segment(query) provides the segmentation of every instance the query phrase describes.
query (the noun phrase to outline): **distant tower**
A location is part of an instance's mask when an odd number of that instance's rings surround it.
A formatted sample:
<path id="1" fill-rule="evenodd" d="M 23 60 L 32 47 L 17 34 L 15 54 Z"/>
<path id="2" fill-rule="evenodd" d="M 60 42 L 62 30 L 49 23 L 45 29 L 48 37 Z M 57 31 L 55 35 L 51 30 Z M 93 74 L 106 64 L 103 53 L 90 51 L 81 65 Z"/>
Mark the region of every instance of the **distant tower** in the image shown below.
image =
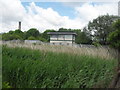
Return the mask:
<path id="1" fill-rule="evenodd" d="M 21 21 L 19 21 L 19 24 L 18 29 L 21 30 Z"/>
<path id="2" fill-rule="evenodd" d="M 120 16 L 120 0 L 118 3 L 118 16 Z"/>

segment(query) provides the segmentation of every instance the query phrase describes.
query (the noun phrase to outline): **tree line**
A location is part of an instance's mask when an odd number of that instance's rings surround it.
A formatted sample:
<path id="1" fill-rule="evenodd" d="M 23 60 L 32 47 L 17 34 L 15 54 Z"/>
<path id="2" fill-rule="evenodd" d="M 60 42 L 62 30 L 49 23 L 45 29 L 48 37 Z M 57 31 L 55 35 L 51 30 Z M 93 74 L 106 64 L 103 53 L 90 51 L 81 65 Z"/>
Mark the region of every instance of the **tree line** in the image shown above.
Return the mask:
<path id="1" fill-rule="evenodd" d="M 111 38 L 116 35 L 112 34 L 111 33 L 115 32 L 113 33 L 118 33 L 119 31 L 120 30 L 116 31 L 115 24 L 116 23 L 119 18 L 118 16 L 108 15 L 109 14 L 100 16 L 92 21 L 90 21 L 86 27 L 85 26 L 83 30 L 79 29 L 73 29 L 59 28 L 58 32 L 65 31 L 72 31 L 77 33 L 77 35 L 75 39 L 75 43 L 80 44 L 93 44 L 97 45 L 101 44 L 102 45 L 106 45 L 110 44 L 111 41 L 109 40 L 113 40 L 112 42 L 115 40 L 111 39 Z M 47 32 L 56 32 L 56 31 L 52 29 L 46 30 L 42 33 L 40 33 L 36 28 L 32 28 L 27 31 L 23 32 L 24 31 L 18 30 L 18 29 L 14 31 L 12 30 L 7 33 L 3 33 L 2 36 L 2 40 L 19 40 L 17 39 L 22 40 L 40 40 L 44 42 L 49 42 L 49 34 L 48 36 Z M 118 44 L 117 42 L 116 46 Z"/>
<path id="2" fill-rule="evenodd" d="M 9 40 L 39 40 L 45 42 L 49 42 L 50 36 L 46 33 L 51 32 L 57 32 L 55 30 L 51 30 L 50 28 L 50 30 L 46 30 L 42 33 L 38 32 L 40 31 L 35 28 L 33 28 L 29 29 L 29 30 L 24 32 L 18 29 L 14 31 L 10 31 L 7 33 L 3 33 L 2 36 L 2 40 L 8 41 Z M 86 36 L 86 34 L 79 29 L 71 29 L 61 28 L 57 31 L 59 32 L 63 31 L 61 32 L 68 31 L 73 31 L 77 33 L 77 34 L 75 42 L 79 44 L 82 43 L 87 44 L 91 43 L 91 39 L 90 38 Z"/>

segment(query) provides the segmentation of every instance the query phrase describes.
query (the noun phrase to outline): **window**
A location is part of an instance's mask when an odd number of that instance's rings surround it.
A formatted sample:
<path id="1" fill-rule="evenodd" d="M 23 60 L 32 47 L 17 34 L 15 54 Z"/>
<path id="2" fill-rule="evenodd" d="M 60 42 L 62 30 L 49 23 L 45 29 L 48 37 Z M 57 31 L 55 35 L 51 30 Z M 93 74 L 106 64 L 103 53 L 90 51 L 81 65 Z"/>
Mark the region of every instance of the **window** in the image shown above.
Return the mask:
<path id="1" fill-rule="evenodd" d="M 72 40 L 72 35 L 65 35 L 65 40 Z"/>
<path id="2" fill-rule="evenodd" d="M 56 35 L 51 35 L 51 40 L 57 40 L 58 36 Z"/>
<path id="3" fill-rule="evenodd" d="M 58 35 L 58 40 L 65 40 L 65 35 Z"/>

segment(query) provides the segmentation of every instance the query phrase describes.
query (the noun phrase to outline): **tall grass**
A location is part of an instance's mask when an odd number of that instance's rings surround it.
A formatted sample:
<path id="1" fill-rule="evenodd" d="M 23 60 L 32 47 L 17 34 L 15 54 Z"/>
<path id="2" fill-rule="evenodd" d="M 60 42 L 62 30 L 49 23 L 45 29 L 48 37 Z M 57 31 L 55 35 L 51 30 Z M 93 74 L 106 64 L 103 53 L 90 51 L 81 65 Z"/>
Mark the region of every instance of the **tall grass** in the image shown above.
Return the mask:
<path id="1" fill-rule="evenodd" d="M 112 59 L 105 59 L 97 57 L 87 56 L 89 55 L 85 55 L 73 54 L 76 52 L 70 52 L 71 54 L 65 52 L 61 50 L 64 50 L 60 47 L 56 47 L 59 48 L 60 48 L 58 52 L 60 53 L 56 53 L 51 51 L 52 49 L 48 48 L 51 50 L 45 49 L 45 47 L 44 46 L 40 47 L 42 46 L 37 47 L 38 50 L 33 50 L 29 48 L 18 47 L 12 48 L 4 46 L 3 47 L 3 52 L 2 50 L 3 59 L 2 57 L 3 63 L 3 82 L 6 81 L 10 83 L 10 86 L 17 88 L 86 88 L 84 87 L 89 88 L 96 86 L 97 87 L 107 87 L 109 84 L 112 78 L 114 73 L 114 69 L 116 65 L 116 60 Z M 39 50 L 39 48 L 42 48 L 44 50 Z M 68 52 L 70 48 L 68 47 Z"/>
<path id="2" fill-rule="evenodd" d="M 105 59 L 115 59 L 113 58 L 117 57 L 118 54 L 115 50 L 108 47 L 106 48 L 101 46 L 101 47 L 92 48 L 86 47 L 80 47 L 68 46 L 54 45 L 46 45 L 48 44 L 42 45 L 35 45 L 31 44 L 19 43 L 7 43 L 7 46 L 12 47 L 23 47 L 32 49 L 37 50 L 39 50 L 45 52 L 50 52 L 61 53 L 65 53 L 79 55 L 85 55 L 90 56 L 97 57 Z"/>

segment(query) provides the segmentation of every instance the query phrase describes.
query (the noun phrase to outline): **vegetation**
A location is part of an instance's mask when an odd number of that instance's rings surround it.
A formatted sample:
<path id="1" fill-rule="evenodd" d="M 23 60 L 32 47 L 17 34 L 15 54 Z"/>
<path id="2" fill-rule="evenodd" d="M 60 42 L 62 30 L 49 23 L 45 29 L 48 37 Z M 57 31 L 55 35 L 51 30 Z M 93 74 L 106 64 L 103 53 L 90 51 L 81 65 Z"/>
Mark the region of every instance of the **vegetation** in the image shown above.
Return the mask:
<path id="1" fill-rule="evenodd" d="M 114 22 L 114 21 L 118 19 L 118 16 L 106 15 L 102 15 L 104 16 L 100 16 L 92 21 L 93 22 L 90 21 L 87 27 L 84 28 L 84 32 L 90 37 L 92 38 L 94 42 L 98 42 L 103 45 L 104 43 L 104 45 L 108 44 L 107 39 L 108 35 L 115 30 L 114 29 L 112 26 L 112 25 Z"/>
<path id="2" fill-rule="evenodd" d="M 108 47 L 104 47 L 100 46 L 98 47 L 97 45 L 97 48 L 93 47 L 89 48 L 91 47 L 79 47 L 79 48 L 71 46 L 54 45 L 42 44 L 41 45 L 37 44 L 32 44 L 18 43 L 12 43 L 8 42 L 7 44 L 2 44 L 5 45 L 6 45 L 12 48 L 16 47 L 20 47 L 33 49 L 38 50 L 45 52 L 50 52 L 61 53 L 65 53 L 77 55 L 85 55 L 94 57 L 98 57 L 106 60 L 106 59 L 110 60 L 108 59 L 112 59 L 116 58 L 117 54 L 116 50 L 112 49 Z"/>
<path id="3" fill-rule="evenodd" d="M 115 78 L 113 78 L 113 82 L 111 86 L 112 88 L 117 87 L 115 88 L 120 88 L 120 19 L 116 21 L 113 25 L 113 26 L 115 30 L 115 31 L 109 34 L 108 40 L 111 46 L 116 49 L 118 50 L 118 57 L 117 55 L 118 59 L 118 63 L 117 72 Z"/>
<path id="4" fill-rule="evenodd" d="M 9 84 L 7 83 L 7 86 L 11 86 L 14 88 L 82 88 L 101 87 L 108 87 L 109 84 L 112 78 L 114 73 L 114 69 L 116 65 L 116 60 L 107 60 L 96 57 L 97 58 L 84 55 L 80 55 L 64 53 L 56 53 L 47 51 L 47 52 L 36 50 L 29 49 L 25 48 L 20 48 L 16 47 L 14 48 L 10 48 L 6 46 L 3 46 L 3 52 L 2 50 L 3 56 L 3 81 L 4 82 L 9 82 Z"/>
<path id="5" fill-rule="evenodd" d="M 96 43 L 104 45 L 108 44 L 106 45 L 110 44 L 109 43 L 107 39 L 110 33 L 114 31 L 115 31 L 114 27 L 112 27 L 112 25 L 118 18 L 118 16 L 107 15 L 104 15 L 100 16 L 92 21 L 91 20 L 88 24 L 88 26 L 84 27 L 84 29 L 83 30 L 79 29 L 73 29 L 59 28 L 58 32 L 59 30 L 59 32 L 63 31 L 61 32 L 68 31 L 72 31 L 77 33 L 77 35 L 75 39 L 75 43 L 80 44 L 92 44 L 94 45 Z M 2 40 L 19 40 L 17 39 L 22 40 L 40 40 L 44 42 L 49 42 L 49 34 L 48 36 L 47 32 L 54 32 L 56 31 L 52 29 L 50 30 L 51 29 L 46 30 L 42 33 L 38 32 L 40 31 L 35 28 L 33 28 L 29 29 L 29 30 L 25 32 L 19 31 L 21 30 L 10 31 L 7 33 L 2 34 Z"/>
<path id="6" fill-rule="evenodd" d="M 29 38 L 28 36 L 28 40 L 36 40 L 36 38 L 32 36 L 30 36 Z"/>
<path id="7" fill-rule="evenodd" d="M 7 46 L 3 46 L 2 54 L 3 64 L 2 66 L 3 70 L 3 88 L 57 88 L 85 88 L 100 87 L 105 88 L 103 87 L 108 87 L 111 82 L 111 81 L 115 76 L 114 84 L 110 87 L 115 87 L 120 86 L 120 19 L 119 21 L 117 16 L 102 15 L 95 19 L 91 22 L 89 22 L 88 27 L 84 27 L 83 31 L 79 29 L 71 29 L 61 28 L 58 30 L 59 32 L 68 31 L 73 31 L 77 33 L 76 39 L 75 42 L 79 44 L 92 44 L 96 46 L 98 48 L 83 48 L 85 47 L 79 48 L 68 46 L 52 46 L 44 44 L 45 45 L 34 45 L 30 44 L 16 43 L 12 44 L 8 42 Z M 40 33 L 37 29 L 33 28 L 32 28 L 25 32 L 19 31 L 21 30 L 10 31 L 7 33 L 0 34 L 0 39 L 5 40 L 36 40 L 40 40 L 44 42 L 48 42 L 49 40 L 49 36 L 46 32 L 55 32 L 55 30 L 47 30 L 42 33 Z M 104 45 L 108 44 L 114 48 L 118 50 L 118 54 L 112 51 L 111 52 L 112 48 L 107 49 L 100 46 L 104 44 Z M 112 57 L 116 55 L 118 58 L 118 62 Z M 117 75 L 115 69 L 117 65 L 118 68 Z"/>
<path id="8" fill-rule="evenodd" d="M 25 34 L 25 39 L 27 39 L 32 36 L 33 37 L 37 38 L 38 36 L 39 38 L 40 33 L 39 32 L 36 28 L 32 28 L 28 30 Z"/>
<path id="9" fill-rule="evenodd" d="M 115 48 L 120 50 L 120 19 L 116 21 L 113 25 L 113 26 L 115 30 L 115 31 L 109 34 L 108 40 L 111 46 Z"/>
<path id="10" fill-rule="evenodd" d="M 88 37 L 85 33 L 86 32 L 83 32 L 75 30 L 75 31 L 77 34 L 75 41 L 75 43 L 80 44 L 92 44 L 92 42 L 91 38 Z"/>
<path id="11" fill-rule="evenodd" d="M 50 38 L 48 34 L 46 33 L 51 32 L 55 32 L 55 30 L 47 30 L 42 33 L 40 33 L 37 29 L 33 28 L 29 29 L 29 30 L 25 32 L 19 31 L 21 30 L 10 31 L 7 33 L 2 34 L 2 40 L 7 40 L 5 41 L 10 40 L 19 40 L 17 39 L 22 40 L 39 40 L 45 42 L 49 42 L 49 38 Z M 77 33 L 76 39 L 75 42 L 79 44 L 81 43 L 84 44 L 91 44 L 91 42 L 92 42 L 90 38 L 86 36 L 86 34 L 79 29 L 69 29 L 61 28 L 57 31 L 61 32 L 62 30 L 62 32 L 67 31 L 73 31 Z"/>

